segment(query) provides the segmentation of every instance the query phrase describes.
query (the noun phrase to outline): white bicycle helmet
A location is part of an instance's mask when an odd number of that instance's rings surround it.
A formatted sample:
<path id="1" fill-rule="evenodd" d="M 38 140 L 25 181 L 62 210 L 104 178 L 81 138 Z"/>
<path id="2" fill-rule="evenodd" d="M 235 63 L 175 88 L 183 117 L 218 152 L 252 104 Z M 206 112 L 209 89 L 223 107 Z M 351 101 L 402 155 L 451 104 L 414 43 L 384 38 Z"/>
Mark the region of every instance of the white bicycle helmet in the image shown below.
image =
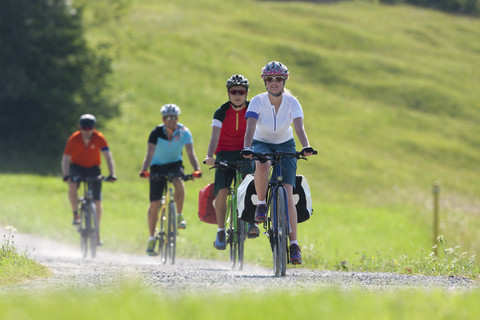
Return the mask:
<path id="1" fill-rule="evenodd" d="M 86 127 L 93 128 L 96 124 L 96 119 L 94 115 L 90 114 L 84 114 L 80 116 L 79 121 L 79 125 L 82 127 Z"/>
<path id="2" fill-rule="evenodd" d="M 163 117 L 168 116 L 179 116 L 181 112 L 179 107 L 175 104 L 166 104 L 162 106 L 160 111 Z"/>
<path id="3" fill-rule="evenodd" d="M 263 79 L 268 76 L 275 76 L 273 75 L 281 76 L 285 77 L 285 81 L 289 76 L 289 72 L 287 67 L 280 62 L 275 61 L 271 61 L 264 66 L 262 70 L 261 78 Z"/>

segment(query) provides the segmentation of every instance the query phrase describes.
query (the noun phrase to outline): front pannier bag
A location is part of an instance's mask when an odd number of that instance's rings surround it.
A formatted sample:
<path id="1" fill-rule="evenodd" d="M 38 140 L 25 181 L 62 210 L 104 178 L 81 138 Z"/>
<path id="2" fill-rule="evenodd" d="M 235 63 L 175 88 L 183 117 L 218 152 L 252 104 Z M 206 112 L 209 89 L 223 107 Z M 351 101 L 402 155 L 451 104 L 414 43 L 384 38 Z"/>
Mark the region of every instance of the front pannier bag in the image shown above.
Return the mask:
<path id="1" fill-rule="evenodd" d="M 217 224 L 216 213 L 215 214 L 214 202 L 215 198 L 214 191 L 214 182 L 206 186 L 199 191 L 198 214 L 200 220 L 207 223 L 213 224 Z"/>
<path id="2" fill-rule="evenodd" d="M 254 223 L 254 218 L 256 206 L 258 200 L 254 184 L 254 177 L 252 174 L 248 174 L 237 189 L 237 206 L 239 217 L 243 220 L 250 223 Z M 293 200 L 296 206 L 298 223 L 308 220 L 313 213 L 311 194 L 307 179 L 302 175 L 296 175 L 296 184 L 293 191 Z"/>

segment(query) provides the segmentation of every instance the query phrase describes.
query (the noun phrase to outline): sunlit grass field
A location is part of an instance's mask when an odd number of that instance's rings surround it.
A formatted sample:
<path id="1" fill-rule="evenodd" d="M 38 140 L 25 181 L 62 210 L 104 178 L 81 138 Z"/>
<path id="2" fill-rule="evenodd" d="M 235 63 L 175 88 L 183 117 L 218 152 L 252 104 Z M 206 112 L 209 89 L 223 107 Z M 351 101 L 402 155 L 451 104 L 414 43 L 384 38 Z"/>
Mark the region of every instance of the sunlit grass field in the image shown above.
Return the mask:
<path id="1" fill-rule="evenodd" d="M 324 4 L 300 2 L 244 1 L 240 4 L 207 0 L 154 1 L 142 0 L 130 3 L 121 19 L 100 23 L 92 10 L 86 12 L 88 38 L 92 44 L 108 40 L 114 65 L 109 88 L 121 102 L 122 116 L 102 125 L 115 159 L 119 181 L 103 187 L 105 215 L 102 224 L 103 249 L 144 253 L 147 237 L 148 183 L 138 177 L 150 131 L 161 121 L 159 110 L 164 103 L 176 103 L 182 108 L 181 121 L 191 129 L 198 158 L 203 160 L 210 137 L 210 125 L 214 110 L 226 100 L 225 80 L 233 74 L 241 73 L 250 79 L 250 98 L 264 90 L 259 74 L 264 64 L 277 59 L 288 65 L 291 75 L 287 85 L 304 107 L 306 129 L 312 145 L 320 153 L 299 165 L 299 172 L 309 180 L 314 202 L 314 216 L 299 227 L 299 240 L 303 249 L 304 267 L 334 269 L 339 268 L 360 269 L 365 259 L 385 262 L 371 265 L 371 269 L 380 271 L 406 255 L 414 260 L 421 251 L 428 255 L 433 244 L 433 206 L 432 183 L 440 181 L 440 230 L 450 246 L 468 258 L 480 252 L 478 231 L 479 223 L 480 115 L 480 24 L 478 20 L 404 6 L 385 6 L 363 1 L 352 1 Z M 45 176 L 2 173 L 0 188 L 0 224 L 15 225 L 19 230 L 73 243 L 78 242 L 78 235 L 72 228 L 66 185 L 60 181 L 60 154 L 57 174 Z M 186 184 L 188 192 L 184 211 L 189 227 L 179 235 L 178 254 L 182 257 L 228 259 L 228 253 L 215 251 L 212 245 L 217 227 L 200 222 L 197 217 L 197 201 L 200 188 L 213 181 L 213 172 L 204 167 L 204 178 Z M 247 241 L 246 262 L 270 265 L 271 256 L 266 237 Z M 104 3 L 91 4 L 100 14 Z M 186 171 L 193 170 L 186 160 Z M 84 111 L 95 113 L 86 106 Z M 412 272 L 426 272 L 413 268 Z"/>
<path id="2" fill-rule="evenodd" d="M 304 107 L 306 129 L 311 143 L 320 153 L 299 165 L 299 172 L 307 177 L 313 194 L 314 216 L 299 227 L 299 240 L 303 250 L 303 268 L 384 271 L 468 276 L 476 279 L 478 267 L 470 265 L 471 258 L 480 252 L 479 220 L 480 212 L 478 173 L 480 168 L 480 24 L 479 20 L 406 6 L 386 6 L 367 1 L 344 1 L 325 4 L 306 2 L 183 0 L 141 0 L 128 2 L 120 19 L 107 19 L 110 2 L 82 1 L 90 4 L 85 13 L 87 38 L 94 45 L 106 40 L 113 61 L 113 73 L 110 78 L 111 91 L 121 103 L 122 116 L 102 125 L 116 162 L 118 182 L 104 185 L 103 250 L 144 253 L 147 237 L 148 183 L 137 176 L 145 154 L 148 134 L 160 121 L 159 108 L 166 103 L 177 103 L 182 109 L 181 121 L 191 129 L 198 158 L 203 160 L 210 137 L 210 125 L 214 110 L 226 100 L 225 80 L 233 74 L 241 73 L 250 79 L 250 98 L 264 90 L 259 75 L 264 64 L 277 59 L 288 66 L 292 76 L 286 84 Z M 211 319 L 226 316 L 233 319 L 253 318 L 350 319 L 479 319 L 479 291 L 455 292 L 440 290 L 401 290 L 379 293 L 362 290 L 340 290 L 328 288 L 307 292 L 228 295 L 173 295 L 125 285 L 119 290 L 91 295 L 84 291 L 37 294 L 2 294 L 0 301 L 0 319 L 130 319 L 144 316 L 181 319 Z M 72 227 L 66 186 L 61 180 L 59 154 L 58 172 L 48 175 L 0 173 L 0 225 L 13 225 L 21 232 L 31 233 L 71 243 L 79 243 L 78 235 Z M 213 172 L 204 167 L 204 178 L 186 184 L 187 196 L 184 213 L 189 227 L 179 235 L 178 256 L 228 260 L 228 253 L 214 250 L 212 245 L 217 227 L 200 222 L 197 217 L 197 201 L 200 188 L 213 181 Z M 440 181 L 440 232 L 446 240 L 439 248 L 438 260 L 431 261 L 433 207 L 432 184 Z M 246 243 L 246 262 L 270 266 L 272 259 L 265 236 Z M 445 270 L 437 270 L 439 260 Z M 467 266 L 466 270 L 454 269 L 459 266 Z M 456 259 L 464 262 L 450 265 Z M 95 113 L 86 106 L 84 111 Z M 192 170 L 187 161 L 186 171 Z"/>
<path id="3" fill-rule="evenodd" d="M 387 291 L 381 294 L 355 289 L 345 291 L 329 288 L 306 292 L 297 292 L 290 294 L 280 290 L 268 294 L 240 292 L 236 296 L 217 293 L 204 295 L 180 294 L 170 294 L 166 291 L 156 292 L 136 287 L 126 286 L 114 292 L 93 295 L 91 291 L 63 291 L 59 293 L 44 293 L 40 299 L 37 295 L 23 296 L 19 299 L 0 299 L 0 319 L 15 319 L 130 319 L 158 317 L 165 319 L 217 319 L 222 316 L 231 319 L 269 319 L 341 319 L 390 320 L 401 319 L 422 320 L 430 317 L 441 320 L 452 319 L 458 320 L 469 319 L 478 319 L 480 312 L 478 304 L 479 292 L 448 292 L 437 289 L 426 291 L 407 290 Z"/>

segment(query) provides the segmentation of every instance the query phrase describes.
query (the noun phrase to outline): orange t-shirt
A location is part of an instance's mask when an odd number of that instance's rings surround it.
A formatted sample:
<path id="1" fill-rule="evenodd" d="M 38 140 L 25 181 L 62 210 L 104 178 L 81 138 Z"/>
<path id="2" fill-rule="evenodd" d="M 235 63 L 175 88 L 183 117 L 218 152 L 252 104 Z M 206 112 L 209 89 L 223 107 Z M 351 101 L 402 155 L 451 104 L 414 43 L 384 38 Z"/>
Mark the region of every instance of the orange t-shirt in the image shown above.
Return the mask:
<path id="1" fill-rule="evenodd" d="M 101 160 L 100 153 L 104 150 L 108 150 L 108 145 L 104 135 L 96 130 L 95 129 L 90 140 L 88 146 L 85 146 L 84 142 L 81 135 L 81 132 L 79 131 L 74 132 L 69 138 L 65 147 L 64 151 L 64 155 L 68 155 L 71 156 L 71 163 L 73 163 L 80 166 L 89 168 L 95 166 L 100 166 Z"/>

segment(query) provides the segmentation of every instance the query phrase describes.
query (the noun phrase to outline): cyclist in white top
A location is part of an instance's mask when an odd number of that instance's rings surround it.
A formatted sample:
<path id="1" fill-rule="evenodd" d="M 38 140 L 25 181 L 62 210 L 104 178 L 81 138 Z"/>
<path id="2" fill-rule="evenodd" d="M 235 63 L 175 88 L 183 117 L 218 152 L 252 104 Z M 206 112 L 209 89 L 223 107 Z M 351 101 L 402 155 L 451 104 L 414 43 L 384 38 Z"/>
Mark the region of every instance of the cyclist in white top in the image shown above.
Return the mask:
<path id="1" fill-rule="evenodd" d="M 303 148 L 302 155 L 306 157 L 312 155 L 314 150 L 309 144 L 308 138 L 304 128 L 302 107 L 296 98 L 289 93 L 285 92 L 285 83 L 289 76 L 288 68 L 280 62 L 272 61 L 265 65 L 261 75 L 267 91 L 252 98 L 246 113 L 247 125 L 244 143 L 244 148 L 241 153 L 244 157 L 251 158 L 253 153 L 282 151 L 283 152 L 295 152 L 295 142 L 291 125 L 293 123 L 296 134 Z M 289 235 L 290 245 L 290 264 L 301 264 L 301 251 L 297 239 L 297 214 L 295 205 L 293 201 L 293 188 L 296 176 L 296 158 L 282 159 L 282 170 L 284 185 L 287 192 L 289 218 L 291 231 Z M 267 217 L 266 195 L 268 187 L 268 176 L 271 165 L 270 161 L 263 163 L 256 161 L 254 180 L 258 201 L 255 217 L 256 221 L 261 222 L 265 221 Z"/>

